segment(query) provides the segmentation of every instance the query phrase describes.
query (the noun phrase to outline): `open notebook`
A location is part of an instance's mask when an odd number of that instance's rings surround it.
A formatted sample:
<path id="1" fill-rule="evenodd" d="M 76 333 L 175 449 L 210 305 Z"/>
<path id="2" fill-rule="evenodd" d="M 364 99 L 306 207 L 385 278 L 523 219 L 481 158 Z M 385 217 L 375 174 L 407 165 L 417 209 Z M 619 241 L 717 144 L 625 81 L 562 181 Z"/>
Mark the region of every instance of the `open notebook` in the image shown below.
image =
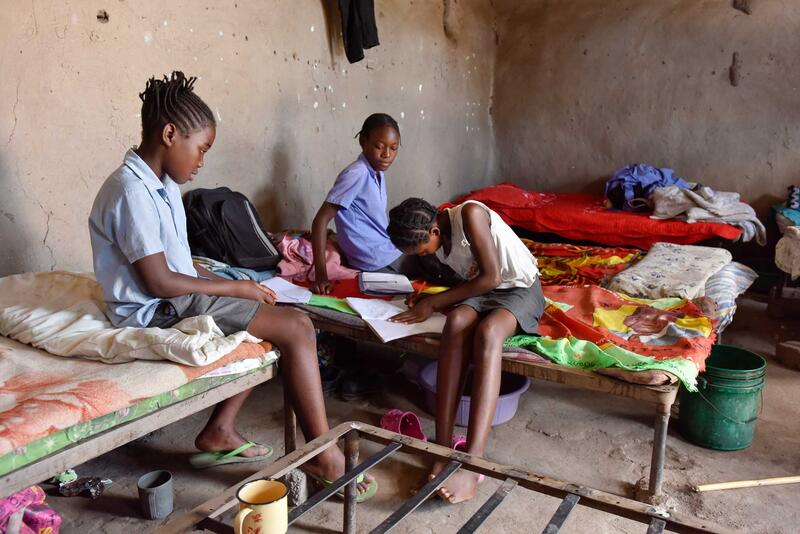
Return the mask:
<path id="1" fill-rule="evenodd" d="M 346 298 L 347 304 L 358 313 L 373 331 L 384 343 L 401 338 L 420 334 L 439 333 L 443 331 L 446 318 L 443 314 L 436 312 L 425 321 L 414 324 L 405 324 L 392 322 L 388 319 L 408 309 L 402 300 L 387 301 L 374 299 L 351 298 Z"/>
<path id="2" fill-rule="evenodd" d="M 276 276 L 260 283 L 276 292 L 278 303 L 283 303 L 306 304 L 310 301 L 312 294 L 310 290 L 296 285 L 281 278 Z"/>

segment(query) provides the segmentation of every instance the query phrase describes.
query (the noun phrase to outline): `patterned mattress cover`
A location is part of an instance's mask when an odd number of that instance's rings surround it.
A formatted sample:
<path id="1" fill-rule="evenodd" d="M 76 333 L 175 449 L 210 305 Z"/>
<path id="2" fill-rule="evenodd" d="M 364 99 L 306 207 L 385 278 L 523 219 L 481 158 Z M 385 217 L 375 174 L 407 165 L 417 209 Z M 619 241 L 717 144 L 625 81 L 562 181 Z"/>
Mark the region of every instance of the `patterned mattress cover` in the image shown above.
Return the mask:
<path id="1" fill-rule="evenodd" d="M 86 438 L 213 388 L 258 369 L 274 364 L 278 356 L 269 343 L 243 343 L 231 353 L 209 366 L 197 367 L 181 365 L 166 361 L 137 361 L 113 365 L 84 359 L 60 357 L 0 336 L 0 458 L 0 475 L 6 474 Z M 248 369 L 242 372 L 234 372 L 238 369 Z"/>

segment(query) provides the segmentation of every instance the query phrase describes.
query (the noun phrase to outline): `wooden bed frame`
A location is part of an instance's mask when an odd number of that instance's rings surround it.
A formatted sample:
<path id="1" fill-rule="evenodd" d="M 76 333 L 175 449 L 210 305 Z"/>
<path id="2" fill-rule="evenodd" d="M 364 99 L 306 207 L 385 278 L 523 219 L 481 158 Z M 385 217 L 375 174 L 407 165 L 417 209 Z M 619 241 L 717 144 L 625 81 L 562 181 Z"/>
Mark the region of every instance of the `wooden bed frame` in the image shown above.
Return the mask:
<path id="1" fill-rule="evenodd" d="M 273 363 L 218 386 L 134 420 L 117 426 L 67 447 L 59 450 L 48 456 L 4 475 L 0 480 L 0 496 L 4 497 L 32 485 L 37 484 L 64 471 L 141 437 L 147 434 L 218 403 L 237 394 L 274 378 L 277 374 L 277 365 Z"/>
<path id="2" fill-rule="evenodd" d="M 585 370 L 576 369 L 551 363 L 526 362 L 503 359 L 502 369 L 507 372 L 587 390 L 610 394 L 652 404 L 655 408 L 654 437 L 648 486 L 647 491 L 651 497 L 659 496 L 662 492 L 663 473 L 667 433 L 671 409 L 675 401 L 680 385 L 652 386 L 633 384 Z M 359 317 L 360 327 L 340 323 L 314 313 L 313 308 L 302 307 L 309 315 L 317 329 L 358 340 L 381 343 Z M 393 341 L 389 345 L 405 351 L 431 358 L 438 358 L 439 337 L 414 336 Z"/>

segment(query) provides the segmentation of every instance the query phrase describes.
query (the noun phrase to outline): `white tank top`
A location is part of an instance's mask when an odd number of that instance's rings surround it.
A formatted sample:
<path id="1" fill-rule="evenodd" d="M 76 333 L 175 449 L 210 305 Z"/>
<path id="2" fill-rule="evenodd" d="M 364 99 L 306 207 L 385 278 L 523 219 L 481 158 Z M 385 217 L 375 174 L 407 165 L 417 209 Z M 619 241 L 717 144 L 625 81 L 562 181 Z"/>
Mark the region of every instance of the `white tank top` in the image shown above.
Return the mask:
<path id="1" fill-rule="evenodd" d="M 471 250 L 469 241 L 465 235 L 461 211 L 465 205 L 472 203 L 483 207 L 490 215 L 490 232 L 497 250 L 500 269 L 501 282 L 497 289 L 505 289 L 517 287 L 530 287 L 535 283 L 538 273 L 536 259 L 513 231 L 501 218 L 498 214 L 480 202 L 470 200 L 446 210 L 450 218 L 451 232 L 451 249 L 449 254 L 445 256 L 444 247 L 440 247 L 436 252 L 437 258 L 466 280 L 471 280 L 479 274 L 478 264 Z"/>

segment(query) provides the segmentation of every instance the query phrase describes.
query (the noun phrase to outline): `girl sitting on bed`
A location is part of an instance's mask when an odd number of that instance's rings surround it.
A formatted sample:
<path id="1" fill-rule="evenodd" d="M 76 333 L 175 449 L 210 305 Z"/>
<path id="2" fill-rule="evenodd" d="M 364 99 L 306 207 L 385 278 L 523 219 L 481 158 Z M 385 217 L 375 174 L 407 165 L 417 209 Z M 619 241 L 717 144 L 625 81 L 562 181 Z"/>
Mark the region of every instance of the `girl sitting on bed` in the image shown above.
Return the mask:
<path id="1" fill-rule="evenodd" d="M 381 271 L 411 273 L 405 265 L 408 261 L 389 239 L 386 229 L 388 223 L 386 214 L 387 200 L 385 174 L 396 158 L 400 145 L 400 135 L 398 123 L 389 115 L 377 112 L 367 118 L 357 136 L 362 152 L 357 159 L 340 173 L 312 222 L 312 244 L 314 259 L 315 282 L 312 289 L 317 293 L 328 294 L 333 286 L 328 279 L 325 254 L 328 224 L 334 217 L 338 236 L 338 243 L 350 267 L 363 271 Z"/>
<path id="2" fill-rule="evenodd" d="M 544 308 L 544 300 L 535 259 L 507 224 L 493 211 L 480 202 L 469 201 L 441 212 L 423 199 L 409 198 L 389 212 L 388 233 L 393 243 L 406 255 L 434 255 L 467 281 L 447 291 L 408 302 L 409 310 L 394 317 L 394 322 L 413 323 L 423 321 L 434 312 L 450 308 L 441 340 L 437 378 L 436 443 L 450 447 L 458 403 L 470 363 L 474 368 L 466 452 L 480 457 L 484 454 L 500 388 L 502 347 L 506 338 L 520 331 L 536 335 L 540 317 Z M 439 495 L 453 504 L 475 497 L 479 475 L 460 469 L 439 488 Z M 433 479 L 444 467 L 444 463 L 435 463 L 428 478 Z"/>
<path id="3" fill-rule="evenodd" d="M 301 428 L 309 441 L 329 431 L 317 360 L 317 349 L 313 325 L 306 315 L 296 310 L 274 306 L 276 294 L 254 281 L 226 280 L 193 263 L 187 236 L 186 215 L 178 187 L 194 180 L 216 138 L 217 124 L 209 107 L 194 91 L 195 78 L 176 71 L 168 77 L 150 79 L 141 94 L 142 139 L 140 144 L 126 153 L 122 164 L 105 182 L 96 196 L 89 219 L 89 226 L 96 278 L 103 288 L 111 322 L 118 327 L 171 328 L 184 319 L 201 315 L 210 315 L 225 336 L 244 330 L 259 338 L 270 340 L 280 348 L 282 375 Z M 251 389 L 220 402 L 194 444 L 203 451 L 190 460 L 195 467 L 211 467 L 230 463 L 262 461 L 272 453 L 270 449 L 247 440 L 236 431 L 234 422 Z M 332 446 L 304 466 L 311 476 L 327 484 L 344 474 L 345 460 L 340 449 Z M 358 478 L 358 500 L 369 498 L 377 489 L 377 483 L 369 474 Z"/>

